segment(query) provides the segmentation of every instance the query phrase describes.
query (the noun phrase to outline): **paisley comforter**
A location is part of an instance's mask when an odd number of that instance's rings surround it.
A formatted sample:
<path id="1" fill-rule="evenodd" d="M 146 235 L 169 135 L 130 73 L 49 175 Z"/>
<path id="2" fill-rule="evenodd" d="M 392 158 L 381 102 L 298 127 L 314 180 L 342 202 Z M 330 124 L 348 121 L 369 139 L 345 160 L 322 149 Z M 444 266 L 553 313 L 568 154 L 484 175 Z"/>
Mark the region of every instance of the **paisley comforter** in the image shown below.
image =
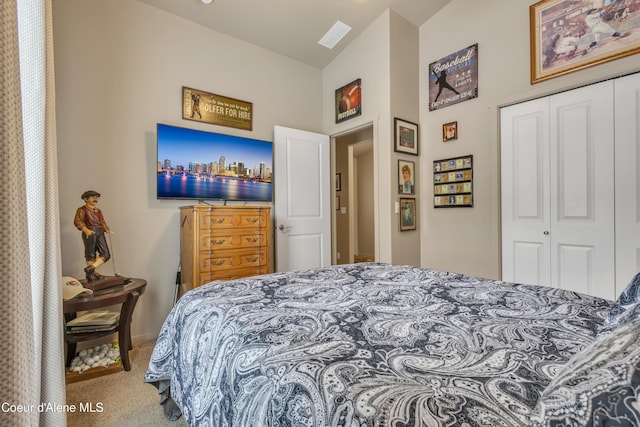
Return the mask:
<path id="1" fill-rule="evenodd" d="M 570 357 L 592 342 L 613 302 L 564 290 L 483 279 L 429 269 L 374 263 L 363 263 L 268 275 L 205 285 L 183 295 L 167 318 L 156 344 L 144 379 L 159 388 L 166 413 L 181 411 L 190 426 L 300 426 L 397 427 L 406 426 L 524 426 L 542 391 Z"/>

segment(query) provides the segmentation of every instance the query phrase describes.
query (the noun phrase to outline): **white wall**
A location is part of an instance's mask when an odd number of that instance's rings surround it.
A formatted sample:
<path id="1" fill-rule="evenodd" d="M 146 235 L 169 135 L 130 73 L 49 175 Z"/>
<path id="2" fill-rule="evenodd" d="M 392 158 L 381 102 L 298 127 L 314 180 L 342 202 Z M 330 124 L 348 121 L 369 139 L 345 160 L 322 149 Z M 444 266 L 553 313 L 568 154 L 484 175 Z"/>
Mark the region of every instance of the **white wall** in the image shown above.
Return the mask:
<path id="1" fill-rule="evenodd" d="M 373 124 L 374 146 L 374 166 L 376 173 L 374 180 L 374 189 L 376 252 L 376 261 L 419 265 L 420 236 L 418 232 L 399 232 L 398 217 L 394 212 L 394 203 L 398 200 L 397 189 L 397 156 L 393 148 L 393 117 L 397 116 L 416 123 L 419 116 L 418 111 L 417 76 L 418 28 L 388 9 L 382 14 L 333 61 L 323 70 L 324 132 L 330 135 L 336 135 L 369 124 Z M 334 91 L 357 78 L 362 78 L 362 115 L 339 124 L 335 123 Z M 415 161 L 418 169 L 418 158 L 409 156 Z"/>
<path id="2" fill-rule="evenodd" d="M 422 242 L 421 265 L 496 279 L 500 276 L 499 161 L 498 106 L 562 90 L 640 69 L 638 55 L 625 58 L 536 84 L 530 85 L 529 18 L 529 6 L 536 2 L 529 0 L 485 0 L 481 2 L 470 0 L 453 0 L 420 28 L 420 106 L 421 142 L 425 148 L 421 157 L 423 175 L 420 180 L 422 191 Z M 478 98 L 432 112 L 428 112 L 428 67 L 430 63 L 478 42 L 479 82 L 479 94 Z M 474 208 L 433 209 L 433 176 L 430 172 L 434 160 L 468 154 L 474 154 Z M 451 142 L 442 143 L 441 124 L 458 120 L 459 138 Z"/>
<path id="3" fill-rule="evenodd" d="M 374 146 L 374 163 L 377 173 L 374 182 L 375 204 L 378 215 L 375 221 L 377 244 L 376 261 L 390 262 L 392 257 L 391 249 L 392 235 L 390 226 L 391 220 L 391 212 L 388 208 L 391 192 L 391 187 L 389 177 L 391 172 L 389 150 L 391 142 L 390 135 L 392 128 L 390 124 L 390 72 L 388 64 L 390 55 L 389 16 L 391 12 L 388 10 L 379 17 L 359 36 L 348 46 L 323 71 L 323 132 L 330 135 L 336 135 L 369 124 L 373 124 Z M 359 78 L 362 78 L 362 115 L 337 124 L 335 122 L 335 106 L 334 102 L 335 90 Z"/>
<path id="4" fill-rule="evenodd" d="M 134 339 L 155 339 L 172 304 L 179 253 L 178 207 L 189 203 L 177 201 L 158 201 L 155 197 L 156 142 L 155 127 L 158 122 L 273 141 L 273 125 L 282 125 L 319 132 L 322 127 L 321 71 L 202 27 L 134 0 L 65 0 L 53 2 L 61 229 L 63 274 L 82 278 L 84 264 L 81 234 L 73 225 L 74 210 L 83 203 L 80 196 L 84 190 L 93 189 L 102 193 L 100 205 L 113 232 L 112 245 L 117 270 L 121 275 L 148 279 L 148 286 L 135 311 L 132 332 Z M 181 119 L 181 89 L 183 85 L 254 103 L 253 132 L 186 121 Z M 103 274 L 113 274 L 113 261 L 101 268 Z"/>
<path id="5" fill-rule="evenodd" d="M 391 18 L 391 56 L 390 60 L 391 122 L 392 127 L 391 136 L 392 145 L 391 150 L 391 174 L 388 178 L 391 182 L 392 187 L 391 202 L 390 206 L 394 208 L 394 203 L 399 202 L 400 196 L 398 192 L 398 160 L 405 160 L 415 162 L 413 181 L 415 190 L 415 195 L 416 207 L 420 207 L 421 195 L 424 189 L 419 185 L 421 176 L 420 157 L 394 152 L 394 117 L 418 124 L 420 110 L 418 85 L 419 81 L 419 28 L 392 12 Z M 390 226 L 392 231 L 393 238 L 392 247 L 392 262 L 400 264 L 420 265 L 420 232 L 421 228 L 420 211 L 416 211 L 416 230 L 399 231 L 399 215 L 394 212 Z M 424 150 L 419 140 L 418 155 L 422 155 Z"/>

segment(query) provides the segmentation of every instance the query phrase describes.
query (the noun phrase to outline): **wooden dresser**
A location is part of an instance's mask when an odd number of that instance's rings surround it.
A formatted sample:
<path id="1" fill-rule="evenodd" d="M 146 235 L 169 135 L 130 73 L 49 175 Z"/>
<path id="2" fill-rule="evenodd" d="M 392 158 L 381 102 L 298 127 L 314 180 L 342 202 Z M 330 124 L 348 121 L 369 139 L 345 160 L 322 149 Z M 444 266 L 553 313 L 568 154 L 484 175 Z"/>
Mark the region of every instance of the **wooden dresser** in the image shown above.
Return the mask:
<path id="1" fill-rule="evenodd" d="M 189 290 L 215 280 L 224 280 L 269 273 L 271 264 L 270 255 L 270 222 L 270 206 L 208 206 L 198 205 L 180 207 L 180 252 L 181 278 L 180 295 Z"/>

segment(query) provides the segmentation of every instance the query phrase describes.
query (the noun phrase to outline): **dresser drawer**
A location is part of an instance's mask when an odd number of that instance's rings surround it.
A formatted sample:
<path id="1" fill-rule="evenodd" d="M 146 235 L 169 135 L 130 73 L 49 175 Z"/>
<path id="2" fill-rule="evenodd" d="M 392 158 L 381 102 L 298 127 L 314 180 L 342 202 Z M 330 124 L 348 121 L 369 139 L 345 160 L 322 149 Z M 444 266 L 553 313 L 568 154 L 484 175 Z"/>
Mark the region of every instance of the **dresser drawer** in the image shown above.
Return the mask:
<path id="1" fill-rule="evenodd" d="M 267 245 L 267 234 L 266 230 L 255 230 L 249 229 L 241 231 L 228 229 L 230 230 L 202 231 L 199 237 L 199 248 L 201 252 L 214 250 L 236 248 L 253 248 L 262 247 Z"/>
<path id="2" fill-rule="evenodd" d="M 199 269 L 201 273 L 222 271 L 236 268 L 255 267 L 267 267 L 268 258 L 268 248 L 256 248 L 223 251 L 200 252 Z"/>
<path id="3" fill-rule="evenodd" d="M 252 267 L 250 268 L 243 268 L 231 269 L 218 272 L 214 273 L 203 273 L 200 277 L 200 283 L 196 284 L 199 286 L 209 283 L 216 280 L 230 280 L 243 278 L 260 275 L 269 273 L 266 267 Z"/>
<path id="4" fill-rule="evenodd" d="M 269 219 L 265 211 L 253 209 L 228 209 L 222 208 L 214 210 L 204 210 L 199 212 L 199 226 L 200 230 L 236 229 L 240 228 L 267 228 Z"/>

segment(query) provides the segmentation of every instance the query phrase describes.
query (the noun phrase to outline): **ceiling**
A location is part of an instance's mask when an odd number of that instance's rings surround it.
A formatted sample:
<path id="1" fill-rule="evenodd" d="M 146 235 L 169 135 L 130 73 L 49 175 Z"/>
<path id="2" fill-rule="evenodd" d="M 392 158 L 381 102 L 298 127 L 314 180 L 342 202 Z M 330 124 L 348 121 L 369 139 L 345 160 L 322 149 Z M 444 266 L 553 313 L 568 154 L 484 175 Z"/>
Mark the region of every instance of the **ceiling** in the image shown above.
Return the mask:
<path id="1" fill-rule="evenodd" d="M 342 50 L 387 9 L 391 9 L 415 25 L 419 27 L 451 0 L 214 0 L 212 4 L 206 5 L 199 0 L 139 0 L 139 1 L 233 37 L 270 50 L 320 69 L 330 63 Z M 338 19 L 353 28 L 332 50 L 317 44 L 320 39 Z"/>

